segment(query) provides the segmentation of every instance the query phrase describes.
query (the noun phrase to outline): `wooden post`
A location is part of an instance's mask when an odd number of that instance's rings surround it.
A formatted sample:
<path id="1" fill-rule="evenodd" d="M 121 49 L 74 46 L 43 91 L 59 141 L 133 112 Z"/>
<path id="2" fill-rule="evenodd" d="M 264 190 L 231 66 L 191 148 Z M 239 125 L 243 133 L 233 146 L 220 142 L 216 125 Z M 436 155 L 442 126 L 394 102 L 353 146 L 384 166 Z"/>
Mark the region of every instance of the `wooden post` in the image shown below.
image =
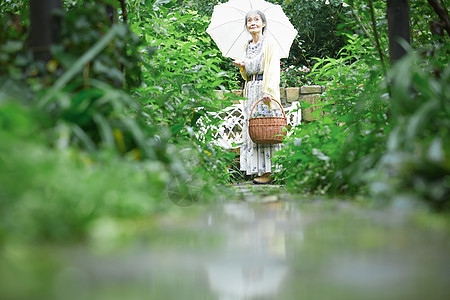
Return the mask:
<path id="1" fill-rule="evenodd" d="M 410 36 L 409 13 L 409 4 L 408 0 L 387 0 L 387 12 L 388 26 L 389 44 L 389 48 L 390 60 L 391 64 L 403 57 L 407 53 L 403 46 L 398 41 L 403 40 L 410 44 Z"/>
<path id="2" fill-rule="evenodd" d="M 29 44 L 34 54 L 36 60 L 48 61 L 52 58 L 50 51 L 50 45 L 57 41 L 59 32 L 59 18 L 54 15 L 54 10 L 62 8 L 61 0 L 30 0 L 30 23 Z"/>

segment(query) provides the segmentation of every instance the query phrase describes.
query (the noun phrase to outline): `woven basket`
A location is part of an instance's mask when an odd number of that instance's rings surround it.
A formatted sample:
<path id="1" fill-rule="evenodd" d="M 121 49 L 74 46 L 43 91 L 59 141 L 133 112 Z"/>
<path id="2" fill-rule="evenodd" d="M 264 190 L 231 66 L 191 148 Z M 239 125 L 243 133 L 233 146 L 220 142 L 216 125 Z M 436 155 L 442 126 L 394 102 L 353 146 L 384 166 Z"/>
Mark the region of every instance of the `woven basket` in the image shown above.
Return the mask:
<path id="1" fill-rule="evenodd" d="M 287 126 L 287 119 L 283 107 L 277 100 L 273 99 L 271 100 L 274 101 L 279 105 L 283 113 L 283 117 L 255 117 L 249 119 L 249 133 L 250 137 L 254 143 L 259 144 L 274 144 L 281 143 L 288 131 L 284 130 Z M 251 111 L 250 116 L 252 116 L 255 108 L 257 104 L 263 100 L 263 99 L 256 101 Z"/>

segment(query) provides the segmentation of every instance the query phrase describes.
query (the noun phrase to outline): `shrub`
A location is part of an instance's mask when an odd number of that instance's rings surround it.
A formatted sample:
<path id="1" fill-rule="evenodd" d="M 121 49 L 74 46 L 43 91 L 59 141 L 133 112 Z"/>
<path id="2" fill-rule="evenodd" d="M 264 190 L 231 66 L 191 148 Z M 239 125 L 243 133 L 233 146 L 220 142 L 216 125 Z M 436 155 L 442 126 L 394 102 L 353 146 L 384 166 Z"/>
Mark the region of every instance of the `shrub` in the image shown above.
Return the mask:
<path id="1" fill-rule="evenodd" d="M 376 155 L 383 151 L 383 144 L 384 132 L 389 130 L 386 113 L 389 107 L 388 102 L 382 97 L 383 89 L 379 88 L 381 71 L 369 65 L 370 61 L 377 62 L 375 49 L 369 45 L 369 40 L 356 36 L 348 36 L 350 43 L 340 51 L 340 58 L 317 59 L 318 63 L 313 67 L 312 76 L 316 76 L 316 82 L 326 86 L 326 90 L 318 104 L 315 113 L 318 120 L 310 123 L 304 122 L 298 127 L 293 129 L 293 133 L 290 138 L 286 140 L 287 145 L 279 154 L 277 162 L 283 165 L 284 169 L 280 176 L 285 179 L 289 188 L 297 191 L 315 193 L 354 193 L 361 192 L 364 187 L 361 183 L 361 174 L 372 167 L 377 160 Z M 309 108 L 308 104 L 302 103 L 302 109 Z"/>
<path id="2" fill-rule="evenodd" d="M 450 79 L 450 66 L 440 58 L 448 57 L 450 48 L 446 44 L 442 49 L 436 49 L 435 54 L 426 61 L 422 60 L 419 55 L 412 53 L 397 63 L 389 75 L 393 83 L 392 90 L 392 118 L 393 128 L 388 137 L 387 148 L 376 167 L 368 177 L 367 181 L 373 193 L 382 198 L 392 198 L 424 201 L 437 210 L 450 210 L 450 104 L 449 99 L 450 92 L 448 83 Z"/>
<path id="3" fill-rule="evenodd" d="M 206 31 L 210 19 L 193 11 L 186 11 L 182 14 L 174 9 L 161 7 L 156 11 L 148 11 L 144 21 L 137 19 L 137 16 L 131 16 L 133 30 L 145 39 L 154 54 L 150 56 L 145 54 L 143 85 L 135 91 L 136 98 L 142 103 L 147 120 L 151 124 L 161 124 L 167 128 L 172 137 L 172 142 L 193 150 L 192 154 L 194 159 L 188 160 L 199 172 L 207 177 L 218 178 L 222 182 L 230 179 L 228 170 L 232 163 L 233 155 L 224 151 L 214 144 L 211 132 L 207 132 L 203 135 L 206 139 L 196 139 L 203 128 L 213 128 L 219 124 L 219 120 L 211 118 L 208 112 L 215 112 L 231 104 L 231 101 L 219 100 L 214 92 L 218 87 L 223 86 L 230 77 L 220 69 L 221 57 L 216 47 L 210 47 L 211 40 Z M 202 117 L 203 125 L 197 122 Z M 140 19 L 145 15 L 141 12 Z M 148 23 L 147 18 L 153 21 Z"/>

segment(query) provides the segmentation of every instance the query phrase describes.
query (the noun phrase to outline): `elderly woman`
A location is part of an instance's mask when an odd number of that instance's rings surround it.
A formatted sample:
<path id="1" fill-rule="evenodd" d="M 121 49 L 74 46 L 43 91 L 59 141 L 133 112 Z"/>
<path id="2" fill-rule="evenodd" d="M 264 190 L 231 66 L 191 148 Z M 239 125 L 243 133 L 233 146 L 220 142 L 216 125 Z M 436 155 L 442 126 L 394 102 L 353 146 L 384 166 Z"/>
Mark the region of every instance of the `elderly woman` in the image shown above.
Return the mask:
<path id="1" fill-rule="evenodd" d="M 243 143 L 240 150 L 240 167 L 241 171 L 245 171 L 247 175 L 252 175 L 256 174 L 259 176 L 252 181 L 256 184 L 267 184 L 273 181 L 272 173 L 277 171 L 271 160 L 272 156 L 275 151 L 280 149 L 281 144 L 267 145 L 253 143 L 248 134 L 248 120 L 251 116 L 250 113 L 254 105 L 258 100 L 263 99 L 257 106 L 253 112 L 261 111 L 268 106 L 272 108 L 276 108 L 276 104 L 271 106 L 271 99 L 280 100 L 279 84 L 280 82 L 280 61 L 276 45 L 268 38 L 264 36 L 264 34 L 267 24 L 266 18 L 263 12 L 255 10 L 247 13 L 245 20 L 245 24 L 246 28 L 252 37 L 245 46 L 245 52 L 244 61 L 234 61 L 235 66 L 240 68 L 241 73 L 246 82 L 244 94 L 247 99 L 244 103 L 244 115 L 245 121 L 242 135 L 243 139 Z M 276 116 L 282 115 L 279 110 L 274 110 Z"/>

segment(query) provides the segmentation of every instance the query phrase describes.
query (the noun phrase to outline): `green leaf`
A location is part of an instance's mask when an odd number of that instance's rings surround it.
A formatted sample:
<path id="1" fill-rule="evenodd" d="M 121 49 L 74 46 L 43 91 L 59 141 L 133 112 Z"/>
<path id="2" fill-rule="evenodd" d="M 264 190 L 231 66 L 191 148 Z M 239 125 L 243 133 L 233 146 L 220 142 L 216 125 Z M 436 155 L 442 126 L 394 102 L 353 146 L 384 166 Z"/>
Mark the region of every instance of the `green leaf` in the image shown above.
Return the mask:
<path id="1" fill-rule="evenodd" d="M 184 128 L 184 124 L 176 124 L 170 127 L 170 129 L 171 133 L 174 134 L 178 133 L 179 132 Z"/>
<path id="2" fill-rule="evenodd" d="M 104 1 L 104 3 L 114 7 L 116 8 L 120 8 L 121 6 L 120 7 L 120 2 L 117 0 L 102 0 L 103 3 Z"/>
<path id="3" fill-rule="evenodd" d="M 94 46 L 75 62 L 73 66 L 62 75 L 55 83 L 45 94 L 42 98 L 37 101 L 38 106 L 41 107 L 48 105 L 55 93 L 62 89 L 76 74 L 82 70 L 86 63 L 90 61 L 107 46 L 117 33 L 122 25 L 115 24 L 108 33 L 99 40 Z"/>
<path id="4" fill-rule="evenodd" d="M 406 141 L 409 143 L 413 142 L 416 137 L 423 128 L 427 121 L 430 120 L 435 113 L 437 108 L 439 108 L 439 103 L 435 101 L 430 101 L 423 104 L 411 117 L 408 124 L 406 131 Z"/>
<path id="5" fill-rule="evenodd" d="M 1 46 L 1 50 L 6 53 L 15 53 L 22 49 L 23 45 L 23 42 L 21 41 L 7 40 L 5 44 Z"/>
<path id="6" fill-rule="evenodd" d="M 96 123 L 97 125 L 100 129 L 100 133 L 102 137 L 102 140 L 107 146 L 112 147 L 114 146 L 114 137 L 113 132 L 109 123 L 107 119 L 102 115 L 97 113 L 98 114 L 94 114 L 93 119 Z"/>

